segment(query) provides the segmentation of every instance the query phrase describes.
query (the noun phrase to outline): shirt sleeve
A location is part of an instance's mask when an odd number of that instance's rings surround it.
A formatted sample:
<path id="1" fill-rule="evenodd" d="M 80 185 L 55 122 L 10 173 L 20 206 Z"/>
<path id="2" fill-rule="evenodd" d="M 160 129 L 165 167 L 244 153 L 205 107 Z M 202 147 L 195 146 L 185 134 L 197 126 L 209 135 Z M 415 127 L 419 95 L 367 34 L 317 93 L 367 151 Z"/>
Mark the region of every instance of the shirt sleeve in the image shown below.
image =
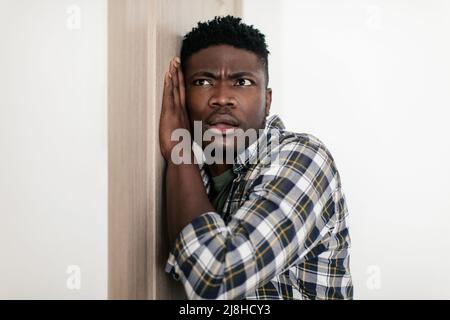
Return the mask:
<path id="1" fill-rule="evenodd" d="M 250 187 L 247 199 L 233 215 L 227 225 L 217 212 L 207 212 L 197 217 L 180 232 L 175 242 L 166 265 L 166 271 L 182 282 L 189 299 L 241 299 L 269 281 L 288 268 L 297 263 L 332 229 L 335 219 L 332 193 L 336 188 L 336 172 L 332 158 L 327 150 L 316 146 L 297 143 L 292 143 L 281 147 L 278 159 L 262 169 Z"/>

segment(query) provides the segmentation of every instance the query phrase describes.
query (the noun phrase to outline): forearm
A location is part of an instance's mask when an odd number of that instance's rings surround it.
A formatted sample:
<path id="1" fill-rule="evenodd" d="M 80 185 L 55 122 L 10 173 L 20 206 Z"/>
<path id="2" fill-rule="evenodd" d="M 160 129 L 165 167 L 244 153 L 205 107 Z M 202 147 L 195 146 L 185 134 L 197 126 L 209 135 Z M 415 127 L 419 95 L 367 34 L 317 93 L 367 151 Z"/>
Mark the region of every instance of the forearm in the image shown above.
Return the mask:
<path id="1" fill-rule="evenodd" d="M 169 236 L 171 244 L 184 227 L 197 217 L 206 212 L 215 210 L 210 202 L 203 183 L 198 166 L 196 163 L 175 165 L 170 161 L 168 161 L 166 175 L 166 185 L 167 217 Z"/>

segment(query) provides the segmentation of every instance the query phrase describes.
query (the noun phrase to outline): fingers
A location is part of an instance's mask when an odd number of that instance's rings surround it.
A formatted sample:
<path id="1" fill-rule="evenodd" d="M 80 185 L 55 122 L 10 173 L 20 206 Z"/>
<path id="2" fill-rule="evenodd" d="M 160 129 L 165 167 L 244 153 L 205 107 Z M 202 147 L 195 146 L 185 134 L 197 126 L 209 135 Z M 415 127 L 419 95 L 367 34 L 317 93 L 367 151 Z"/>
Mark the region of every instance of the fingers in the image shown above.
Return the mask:
<path id="1" fill-rule="evenodd" d="M 185 97 L 183 73 L 181 69 L 181 63 L 180 58 L 176 57 L 170 61 L 170 72 L 172 76 L 173 96 L 174 103 L 176 108 L 184 108 L 185 102 Z"/>
<path id="2" fill-rule="evenodd" d="M 169 109 L 174 108 L 185 108 L 185 88 L 184 79 L 181 67 L 181 63 L 180 58 L 176 57 L 170 61 L 169 66 L 169 71 L 166 73 L 164 81 L 165 81 L 163 97 L 166 104 Z"/>
<path id="3" fill-rule="evenodd" d="M 163 100 L 163 105 L 162 107 L 163 111 L 168 110 L 172 110 L 174 107 L 173 97 L 172 90 L 173 92 L 172 76 L 170 72 L 166 72 L 165 75 L 164 79 Z"/>
<path id="4" fill-rule="evenodd" d="M 180 94 L 180 89 L 179 87 L 180 83 L 178 73 L 179 68 L 180 70 L 178 63 L 174 57 L 171 62 L 171 69 L 173 89 L 172 92 L 173 92 L 173 96 L 175 107 L 175 108 L 179 108 L 182 106 Z"/>
<path id="5" fill-rule="evenodd" d="M 170 72 L 172 76 L 172 81 L 174 88 L 178 90 L 178 85 L 179 85 L 177 73 L 177 62 L 174 60 L 176 59 L 172 59 L 170 63 Z"/>
<path id="6" fill-rule="evenodd" d="M 184 78 L 181 66 L 181 62 L 179 58 L 177 56 L 176 60 L 178 64 L 178 68 L 177 68 L 179 88 L 180 104 L 183 109 L 185 106 L 185 85 Z"/>

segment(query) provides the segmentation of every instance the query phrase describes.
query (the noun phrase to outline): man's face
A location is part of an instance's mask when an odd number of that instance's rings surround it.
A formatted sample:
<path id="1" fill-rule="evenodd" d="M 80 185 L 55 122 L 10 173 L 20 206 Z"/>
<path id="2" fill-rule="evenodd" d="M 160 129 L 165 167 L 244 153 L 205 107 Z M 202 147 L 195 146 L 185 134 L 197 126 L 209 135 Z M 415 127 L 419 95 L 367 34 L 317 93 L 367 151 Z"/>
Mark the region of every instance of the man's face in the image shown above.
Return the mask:
<path id="1" fill-rule="evenodd" d="M 243 130 L 264 128 L 265 118 L 269 112 L 271 101 L 271 89 L 266 89 L 266 81 L 264 67 L 258 56 L 251 51 L 240 49 L 227 45 L 219 45 L 206 48 L 193 54 L 184 64 L 184 73 L 186 85 L 186 103 L 189 113 L 192 126 L 194 121 L 202 121 L 202 136 L 206 130 L 222 136 L 225 149 L 232 142 L 229 133 L 238 128 Z M 204 141 L 203 148 L 211 142 Z"/>

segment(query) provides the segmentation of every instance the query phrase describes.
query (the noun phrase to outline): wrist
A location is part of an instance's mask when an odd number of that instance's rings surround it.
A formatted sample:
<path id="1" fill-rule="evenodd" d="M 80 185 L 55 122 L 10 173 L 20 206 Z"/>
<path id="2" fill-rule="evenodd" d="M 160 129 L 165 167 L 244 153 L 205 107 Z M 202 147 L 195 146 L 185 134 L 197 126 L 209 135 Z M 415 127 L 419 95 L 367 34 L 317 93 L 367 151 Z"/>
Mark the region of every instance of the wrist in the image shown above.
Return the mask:
<path id="1" fill-rule="evenodd" d="M 172 153 L 172 152 L 166 157 L 165 158 L 168 164 L 172 166 L 185 165 L 196 164 L 196 159 L 193 151 L 191 150 L 189 151 L 183 150 L 177 153 L 173 154 Z"/>

